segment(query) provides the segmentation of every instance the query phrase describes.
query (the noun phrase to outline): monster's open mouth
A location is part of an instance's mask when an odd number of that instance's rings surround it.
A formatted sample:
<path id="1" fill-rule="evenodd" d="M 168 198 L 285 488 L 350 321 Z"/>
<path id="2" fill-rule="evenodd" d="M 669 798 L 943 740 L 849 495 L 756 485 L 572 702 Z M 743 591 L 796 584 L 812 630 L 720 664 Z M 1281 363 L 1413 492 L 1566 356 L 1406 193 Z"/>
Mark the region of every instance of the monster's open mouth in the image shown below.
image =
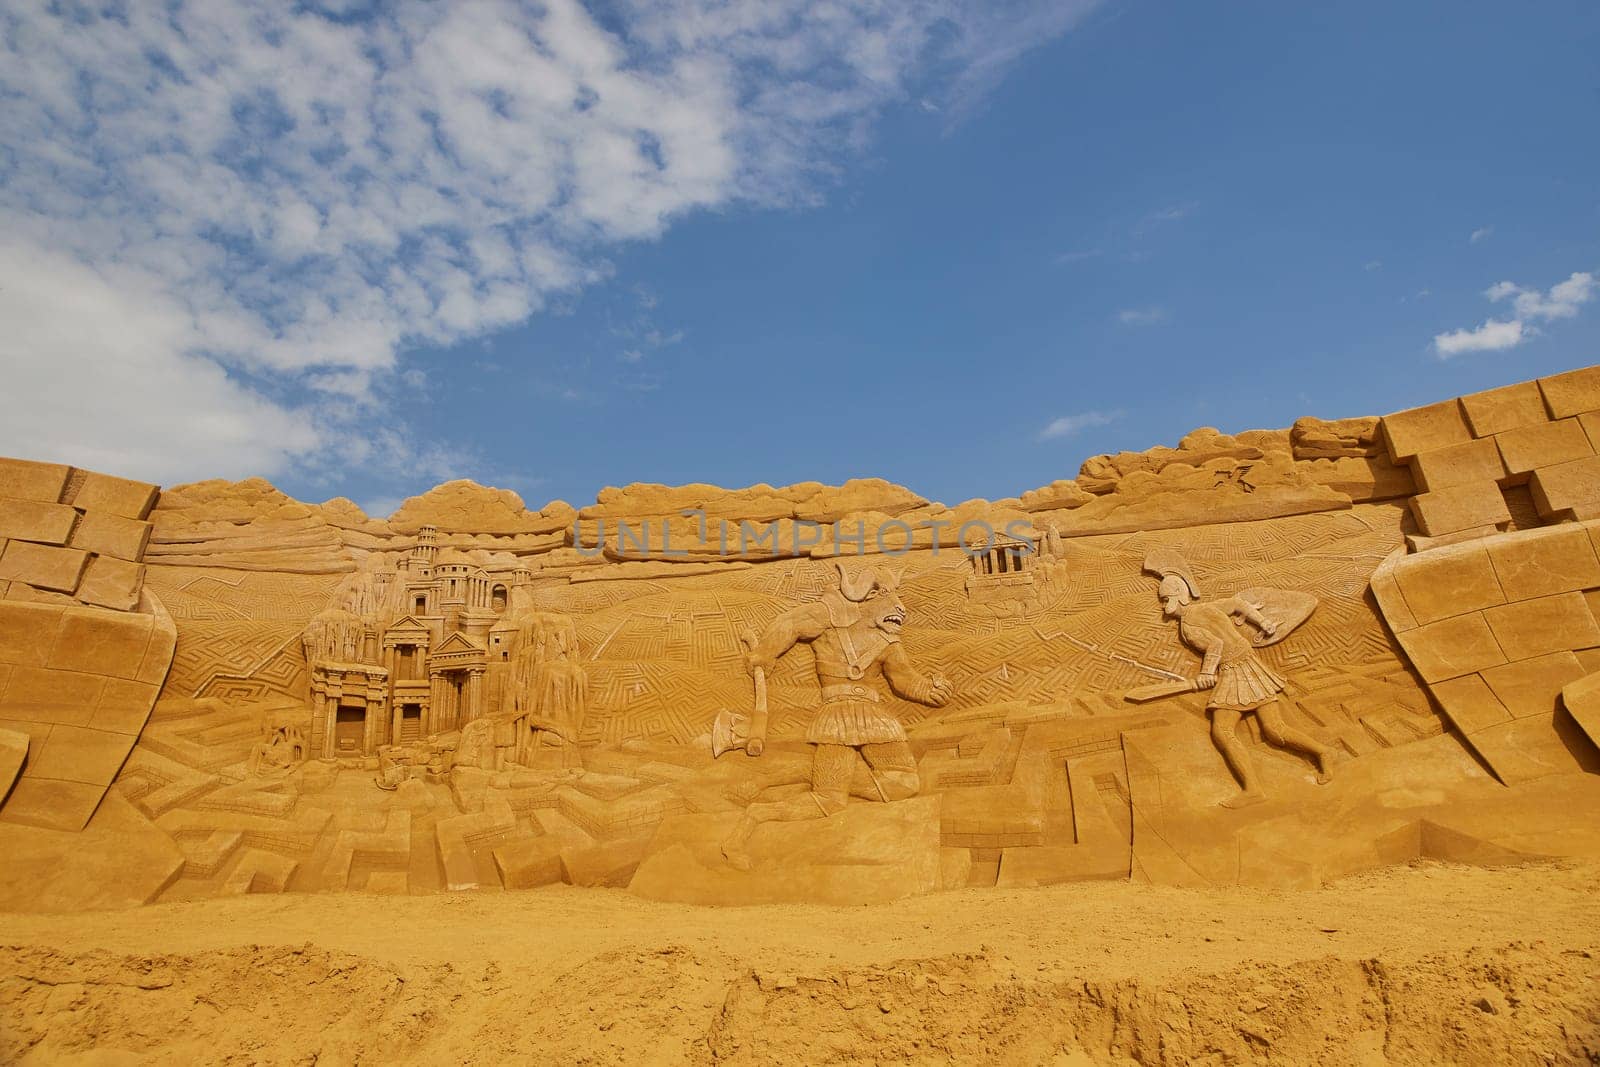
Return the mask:
<path id="1" fill-rule="evenodd" d="M 896 611 L 889 614 L 882 619 L 885 626 L 896 627 L 903 626 L 905 619 L 904 613 Z"/>

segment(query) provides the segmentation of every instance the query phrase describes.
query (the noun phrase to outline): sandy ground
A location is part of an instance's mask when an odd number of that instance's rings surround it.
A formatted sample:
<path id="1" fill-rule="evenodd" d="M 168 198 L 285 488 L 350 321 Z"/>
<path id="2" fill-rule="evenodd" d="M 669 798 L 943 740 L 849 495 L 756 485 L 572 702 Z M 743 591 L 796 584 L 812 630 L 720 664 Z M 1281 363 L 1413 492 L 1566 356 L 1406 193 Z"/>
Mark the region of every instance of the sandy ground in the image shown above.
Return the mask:
<path id="1" fill-rule="evenodd" d="M 528 892 L 385 897 L 354 894 L 247 897 L 75 915 L 0 915 L 0 1063 L 570 1063 L 835 1063 L 914 1062 L 1099 1063 L 1600 1063 L 1600 865 L 1490 869 L 1424 865 L 1379 872 L 1316 891 L 1186 890 L 1096 882 L 1018 891 L 966 890 L 876 907 L 696 908 L 641 901 L 621 892 L 559 888 Z"/>

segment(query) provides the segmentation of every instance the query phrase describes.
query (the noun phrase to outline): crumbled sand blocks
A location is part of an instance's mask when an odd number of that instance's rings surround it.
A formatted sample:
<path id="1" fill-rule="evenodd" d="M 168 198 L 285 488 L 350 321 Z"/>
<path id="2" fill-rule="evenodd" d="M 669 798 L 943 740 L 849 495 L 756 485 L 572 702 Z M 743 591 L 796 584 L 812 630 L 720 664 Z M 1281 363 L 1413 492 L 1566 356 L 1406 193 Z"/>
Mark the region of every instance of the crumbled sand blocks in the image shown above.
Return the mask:
<path id="1" fill-rule="evenodd" d="M 143 558 L 152 528 L 147 519 L 157 499 L 158 486 L 53 464 L 0 457 L 0 599 L 64 603 L 70 601 L 129 612 L 137 606 L 144 578 Z"/>
<path id="2" fill-rule="evenodd" d="M 26 762 L 0 812 L 0 819 L 76 831 L 86 824 L 135 743 L 169 669 L 176 643 L 176 627 L 166 614 L 113 612 L 99 607 L 0 601 L 0 731 L 14 731 L 27 737 Z"/>
<path id="3" fill-rule="evenodd" d="M 1600 605 L 1600 559 L 1595 548 L 1600 522 L 1581 522 L 1506 533 L 1408 555 L 1397 553 L 1378 568 L 1371 581 L 1374 594 L 1399 642 L 1453 723 L 1503 781 L 1511 783 L 1575 769 L 1569 717 L 1558 709 L 1562 688 L 1600 669 L 1600 632 L 1592 608 Z"/>
<path id="4" fill-rule="evenodd" d="M 152 530 L 147 518 L 159 494 L 156 486 L 56 464 L 0 458 L 0 730 L 25 738 L 19 772 L 0 809 L 0 819 L 66 830 L 80 830 L 94 812 L 141 730 L 172 660 L 176 630 L 168 617 L 138 611 L 144 578 L 144 554 Z"/>
<path id="5" fill-rule="evenodd" d="M 1512 520 L 1504 490 L 1526 486 L 1541 519 L 1549 522 L 1600 517 L 1600 367 L 1589 367 L 1529 382 L 1519 383 L 1390 415 L 1381 420 L 1382 437 L 1395 464 L 1408 464 L 1421 492 L 1411 499 L 1410 507 L 1422 534 L 1428 538 L 1460 538 L 1507 529 Z"/>

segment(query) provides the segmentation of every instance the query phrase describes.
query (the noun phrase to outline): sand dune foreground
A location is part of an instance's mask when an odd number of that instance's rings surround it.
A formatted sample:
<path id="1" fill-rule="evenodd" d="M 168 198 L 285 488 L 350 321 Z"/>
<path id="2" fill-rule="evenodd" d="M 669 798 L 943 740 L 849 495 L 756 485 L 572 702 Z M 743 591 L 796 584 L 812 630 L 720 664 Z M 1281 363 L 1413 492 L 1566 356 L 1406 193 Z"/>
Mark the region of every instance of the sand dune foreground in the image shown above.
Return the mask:
<path id="1" fill-rule="evenodd" d="M 932 1062 L 1083 1063 L 1586 1063 L 1600 1054 L 1600 866 L 1578 865 L 1484 869 L 1428 863 L 1370 873 L 1316 890 L 1187 889 L 1102 882 L 1016 891 L 963 890 L 886 905 L 705 908 L 640 900 L 625 893 L 555 887 L 528 893 L 382 898 L 359 894 L 259 896 L 71 916 L 5 915 L 0 962 L 0 1059 L 7 1063 L 491 1063 L 506 1062 L 702 1064 Z"/>

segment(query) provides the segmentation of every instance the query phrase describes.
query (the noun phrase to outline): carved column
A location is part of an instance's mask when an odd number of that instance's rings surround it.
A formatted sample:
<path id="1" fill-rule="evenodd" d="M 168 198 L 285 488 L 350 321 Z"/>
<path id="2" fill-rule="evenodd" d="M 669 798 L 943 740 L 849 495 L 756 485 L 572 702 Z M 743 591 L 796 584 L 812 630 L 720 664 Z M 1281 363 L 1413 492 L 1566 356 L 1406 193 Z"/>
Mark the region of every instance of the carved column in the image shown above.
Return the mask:
<path id="1" fill-rule="evenodd" d="M 482 685 L 484 668 L 474 668 L 469 673 L 465 705 L 465 718 L 469 721 L 477 719 L 482 713 Z"/>
<path id="2" fill-rule="evenodd" d="M 443 673 L 433 671 L 430 675 L 430 699 L 428 713 L 428 723 L 425 729 L 425 733 L 436 733 L 443 732 L 442 720 L 445 710 Z"/>
<path id="3" fill-rule="evenodd" d="M 368 731 L 366 755 L 375 754 L 379 746 L 388 744 L 390 740 L 389 704 L 387 689 L 387 678 L 381 678 L 375 675 L 369 675 L 366 718 Z"/>
<path id="4" fill-rule="evenodd" d="M 326 694 L 320 681 L 313 681 L 313 726 L 312 749 L 322 758 L 332 758 L 333 730 L 332 725 L 328 720 L 329 715 Z"/>

